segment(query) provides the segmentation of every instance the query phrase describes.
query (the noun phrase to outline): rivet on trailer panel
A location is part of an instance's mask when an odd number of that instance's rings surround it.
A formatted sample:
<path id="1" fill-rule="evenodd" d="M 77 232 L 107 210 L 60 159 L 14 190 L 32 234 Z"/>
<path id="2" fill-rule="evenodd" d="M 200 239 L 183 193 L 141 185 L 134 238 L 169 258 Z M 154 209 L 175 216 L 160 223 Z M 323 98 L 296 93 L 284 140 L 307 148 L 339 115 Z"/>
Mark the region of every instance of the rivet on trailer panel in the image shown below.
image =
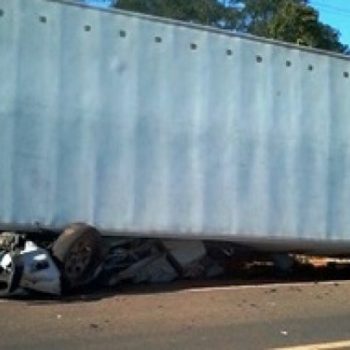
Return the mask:
<path id="1" fill-rule="evenodd" d="M 89 25 L 85 25 L 84 28 L 85 31 L 87 32 L 91 31 L 92 27 Z"/>
<path id="2" fill-rule="evenodd" d="M 157 35 L 154 39 L 156 43 L 161 43 L 162 42 L 162 38 L 158 36 Z"/>
<path id="3" fill-rule="evenodd" d="M 232 56 L 233 52 L 231 49 L 227 49 L 226 52 L 226 53 L 228 56 Z"/>
<path id="4" fill-rule="evenodd" d="M 122 30 L 119 31 L 119 36 L 123 38 L 127 37 L 126 36 L 126 31 Z"/>
<path id="5" fill-rule="evenodd" d="M 343 74 L 344 78 L 349 78 L 350 74 L 349 76 L 349 72 L 345 71 Z"/>
<path id="6" fill-rule="evenodd" d="M 47 21 L 47 17 L 43 16 L 39 16 L 39 21 L 42 23 L 46 23 Z"/>
<path id="7" fill-rule="evenodd" d="M 289 67 L 293 66 L 292 65 L 292 62 L 288 60 L 286 62 L 286 66 Z"/>
<path id="8" fill-rule="evenodd" d="M 198 44 L 192 43 L 191 42 L 190 47 L 192 50 L 196 50 L 198 46 L 196 45 Z"/>
<path id="9" fill-rule="evenodd" d="M 256 56 L 256 60 L 259 64 L 260 63 L 263 61 L 263 58 L 259 55 Z"/>

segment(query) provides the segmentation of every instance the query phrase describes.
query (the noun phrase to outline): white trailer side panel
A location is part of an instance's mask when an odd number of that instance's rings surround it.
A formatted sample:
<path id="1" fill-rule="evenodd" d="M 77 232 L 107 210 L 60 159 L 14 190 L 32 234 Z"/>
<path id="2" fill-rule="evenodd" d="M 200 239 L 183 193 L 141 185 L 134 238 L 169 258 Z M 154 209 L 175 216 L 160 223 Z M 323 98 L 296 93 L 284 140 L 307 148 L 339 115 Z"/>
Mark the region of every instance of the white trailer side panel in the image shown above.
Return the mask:
<path id="1" fill-rule="evenodd" d="M 75 221 L 87 222 L 114 234 L 127 232 L 150 235 L 228 239 L 236 241 L 305 242 L 350 244 L 350 60 L 344 56 L 329 54 L 285 44 L 118 11 L 99 10 L 57 1 L 39 0 L 0 0 L 0 222 L 3 227 L 21 226 L 33 229 L 37 222 L 48 228 L 58 228 Z"/>

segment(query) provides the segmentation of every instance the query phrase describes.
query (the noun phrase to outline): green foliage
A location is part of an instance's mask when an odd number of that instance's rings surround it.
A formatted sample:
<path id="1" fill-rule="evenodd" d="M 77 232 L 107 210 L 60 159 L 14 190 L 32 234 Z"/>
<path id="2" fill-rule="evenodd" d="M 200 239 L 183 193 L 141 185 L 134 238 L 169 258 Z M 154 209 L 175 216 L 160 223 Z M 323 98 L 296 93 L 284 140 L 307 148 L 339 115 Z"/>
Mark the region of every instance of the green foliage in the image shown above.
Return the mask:
<path id="1" fill-rule="evenodd" d="M 149 14 L 171 18 L 179 20 L 224 28 L 232 28 L 235 26 L 237 13 L 234 9 L 227 8 L 224 4 L 215 0 L 145 0 L 119 0 L 117 7 L 121 8 Z"/>
<path id="2" fill-rule="evenodd" d="M 330 26 L 320 22 L 318 12 L 305 0 L 191 0 L 119 0 L 116 6 L 120 8 L 160 16 L 233 30 L 244 32 L 260 36 L 338 52 L 349 53 L 348 47 L 342 44 L 339 39 L 340 35 L 338 31 Z"/>
<path id="3" fill-rule="evenodd" d="M 270 37 L 268 26 L 274 18 L 279 12 L 286 0 L 262 0 L 258 1 L 254 0 L 241 0 L 243 1 L 236 0 L 232 2 L 243 4 L 242 9 L 240 12 L 240 19 L 238 25 L 238 29 L 241 31 L 249 32 L 249 33 L 261 36 Z"/>
<path id="4" fill-rule="evenodd" d="M 320 22 L 317 10 L 310 6 L 306 0 L 263 0 L 259 1 L 251 0 L 246 0 L 244 9 L 242 10 L 240 21 L 238 28 L 242 31 L 248 32 L 252 34 L 312 47 L 313 47 L 344 53 L 349 49 L 344 45 L 339 42 L 339 32 L 330 26 Z"/>

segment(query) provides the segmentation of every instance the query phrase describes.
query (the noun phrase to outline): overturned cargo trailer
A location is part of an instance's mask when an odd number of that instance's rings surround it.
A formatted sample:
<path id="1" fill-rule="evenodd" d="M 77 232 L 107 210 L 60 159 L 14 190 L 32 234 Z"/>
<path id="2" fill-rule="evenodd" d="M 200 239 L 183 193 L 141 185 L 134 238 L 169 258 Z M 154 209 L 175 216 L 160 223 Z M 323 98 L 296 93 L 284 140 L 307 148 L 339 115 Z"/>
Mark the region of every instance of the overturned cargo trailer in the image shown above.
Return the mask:
<path id="1" fill-rule="evenodd" d="M 83 222 L 94 226 L 107 235 L 132 235 L 150 237 L 226 240 L 260 249 L 338 254 L 350 253 L 350 61 L 349 57 L 195 25 L 121 11 L 90 8 L 73 2 L 53 0 L 0 0 L 0 229 L 35 231 L 39 227 L 58 231 L 71 222 Z"/>

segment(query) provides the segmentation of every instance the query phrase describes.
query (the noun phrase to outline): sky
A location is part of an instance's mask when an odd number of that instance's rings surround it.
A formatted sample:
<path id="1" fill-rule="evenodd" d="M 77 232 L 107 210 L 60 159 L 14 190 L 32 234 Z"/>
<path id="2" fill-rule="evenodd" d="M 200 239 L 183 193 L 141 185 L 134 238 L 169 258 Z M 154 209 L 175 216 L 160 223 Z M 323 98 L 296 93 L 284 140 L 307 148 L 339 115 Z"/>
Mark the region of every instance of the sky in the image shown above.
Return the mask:
<path id="1" fill-rule="evenodd" d="M 316 8 L 319 12 L 321 21 L 325 23 L 330 25 L 338 30 L 341 34 L 340 40 L 345 44 L 350 45 L 350 0 L 309 0 L 311 5 Z M 97 6 L 106 7 L 110 6 L 113 0 L 85 0 L 86 3 Z"/>
<path id="2" fill-rule="evenodd" d="M 90 5 L 95 6 L 104 7 L 108 7 L 112 5 L 113 1 L 114 0 L 84 0 L 82 1 Z"/>

